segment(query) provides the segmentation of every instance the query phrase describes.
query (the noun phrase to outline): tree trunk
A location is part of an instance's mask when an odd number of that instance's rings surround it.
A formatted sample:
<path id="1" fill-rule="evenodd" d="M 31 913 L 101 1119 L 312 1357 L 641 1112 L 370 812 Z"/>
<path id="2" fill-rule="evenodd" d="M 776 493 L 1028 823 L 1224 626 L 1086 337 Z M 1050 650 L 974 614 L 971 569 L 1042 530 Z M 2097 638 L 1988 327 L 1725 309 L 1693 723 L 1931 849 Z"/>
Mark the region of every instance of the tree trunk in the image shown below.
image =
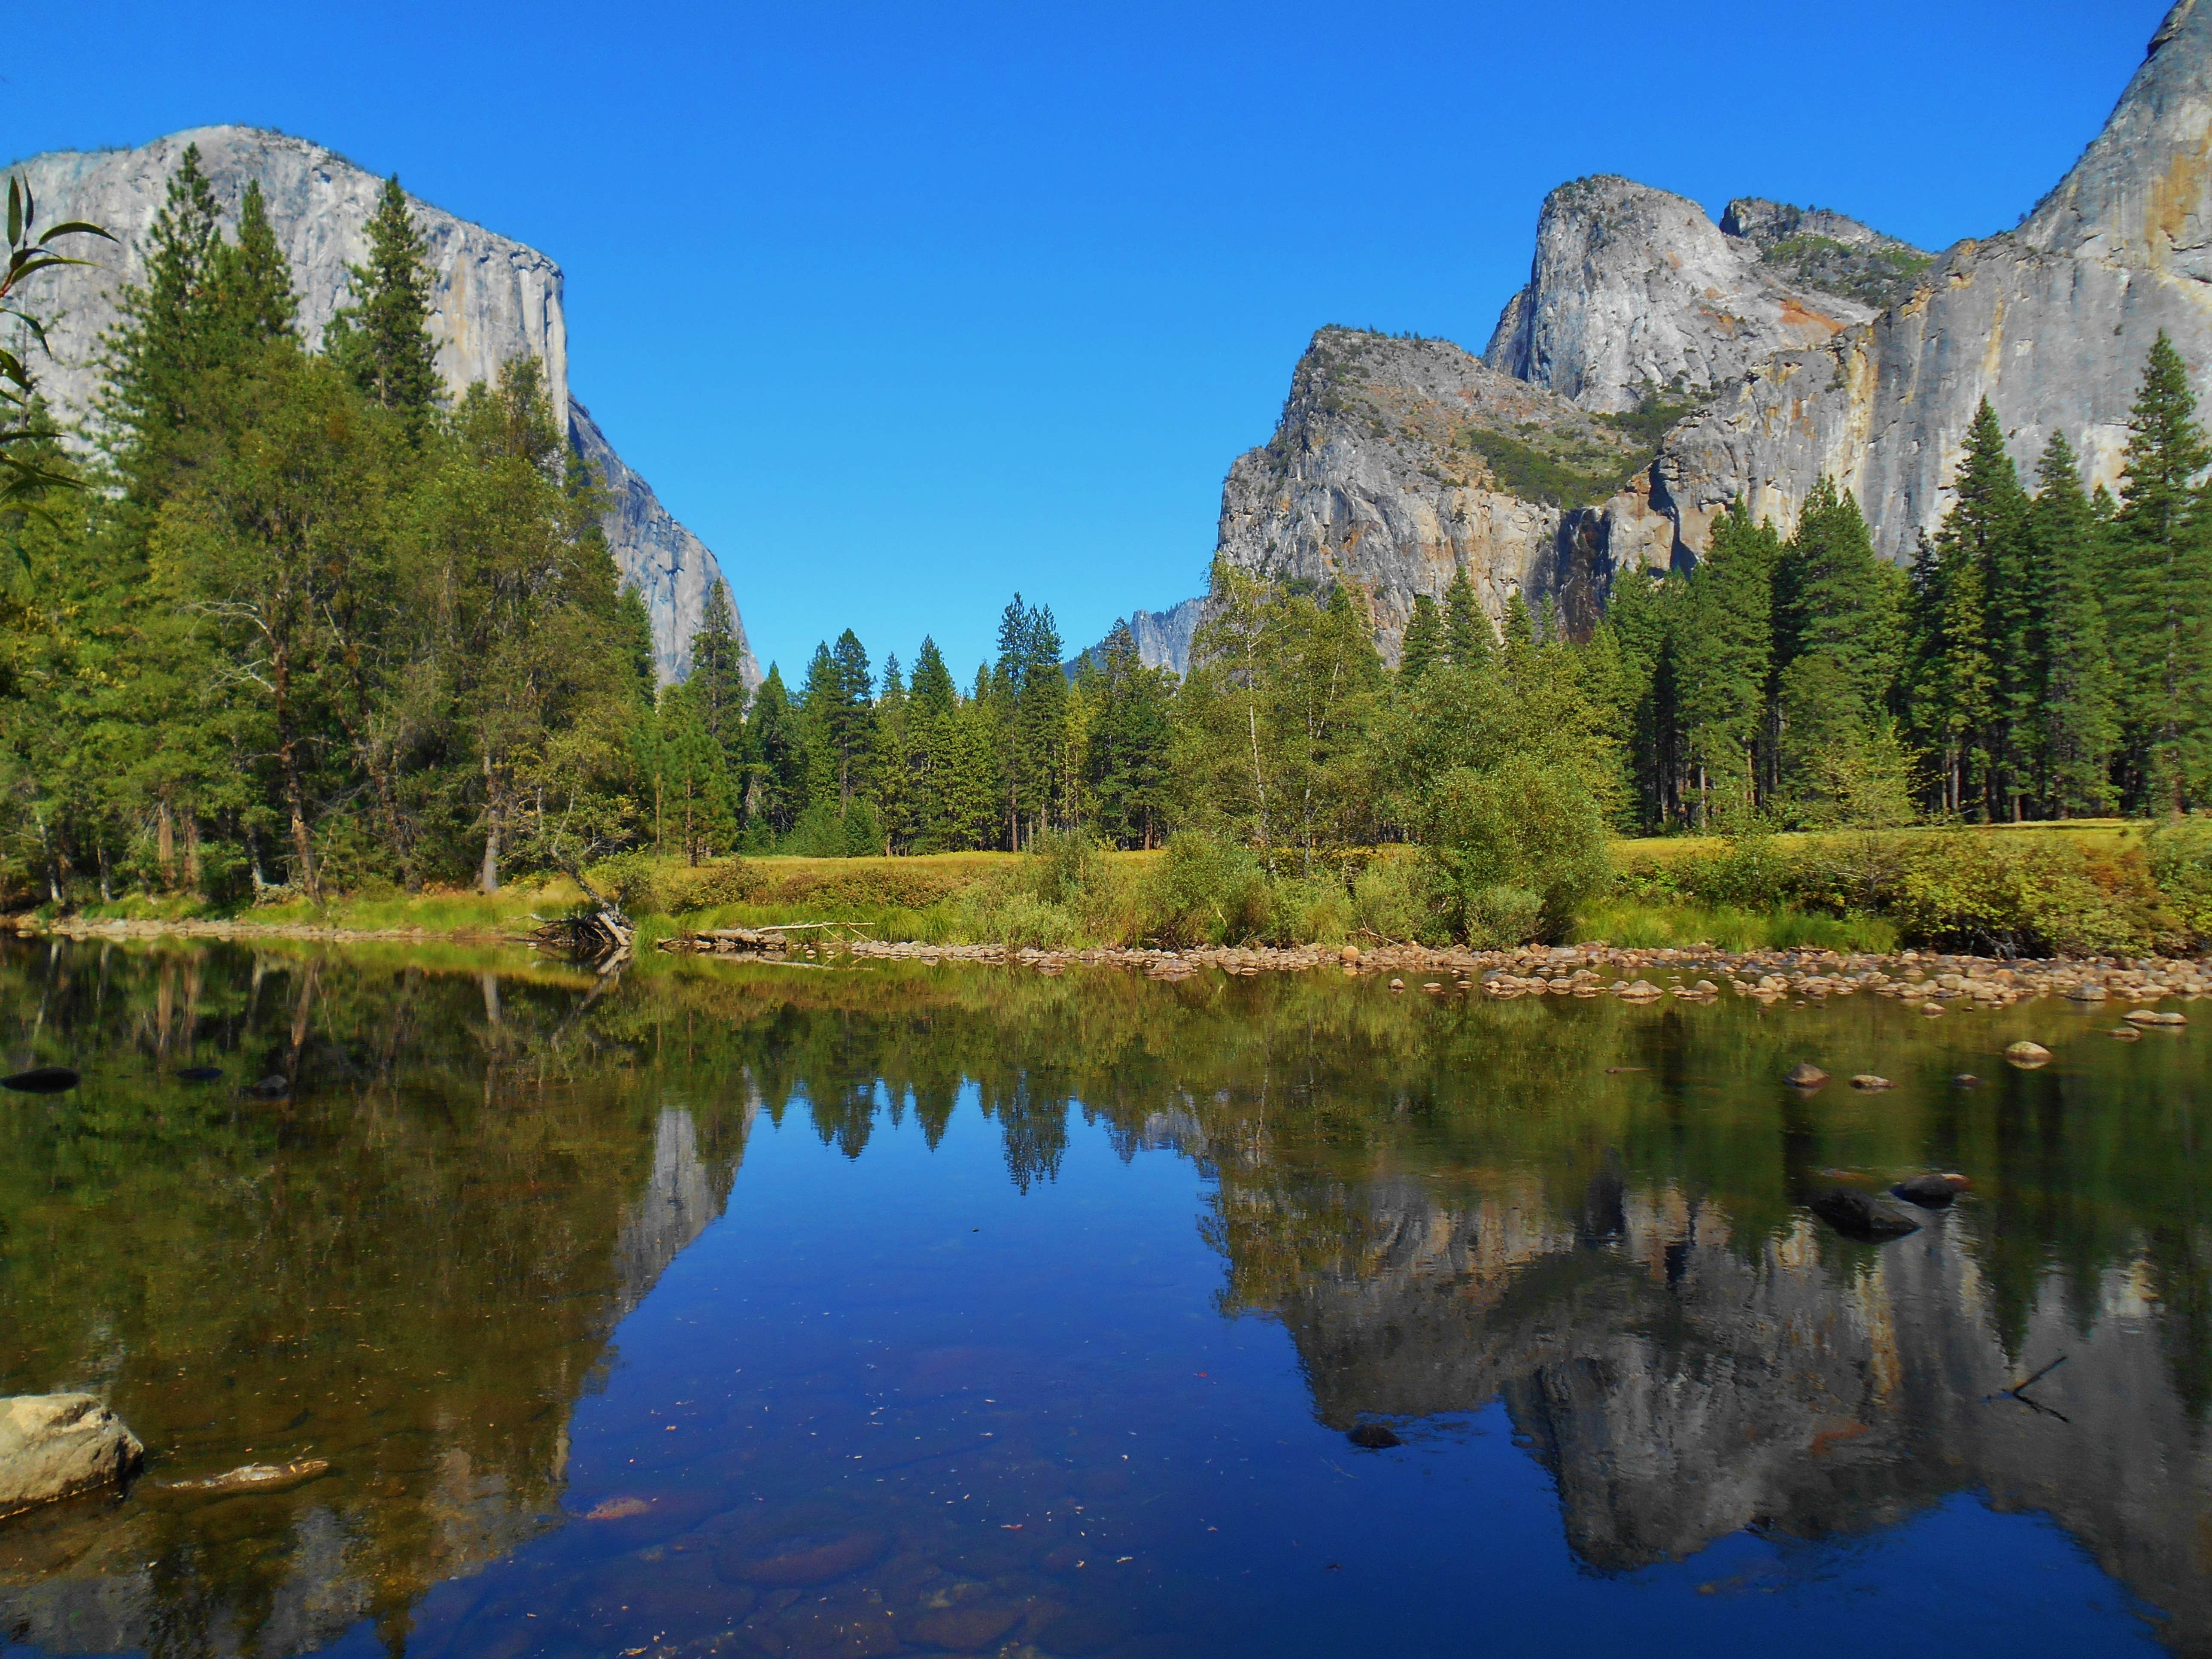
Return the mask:
<path id="1" fill-rule="evenodd" d="M 168 800 L 161 799 L 156 805 L 156 850 L 157 862 L 165 889 L 173 889 L 175 883 L 175 847 L 174 818 Z"/>
<path id="2" fill-rule="evenodd" d="M 294 728 L 289 696 L 289 654 L 281 650 L 274 653 L 273 673 L 275 712 L 279 738 L 278 759 L 290 823 L 290 831 L 301 887 L 310 900 L 319 903 L 322 896 L 307 824 L 299 763 L 299 739 Z"/>
<path id="3" fill-rule="evenodd" d="M 182 814 L 184 842 L 184 876 L 187 890 L 196 895 L 200 891 L 204 876 L 196 811 L 188 806 Z"/>
<path id="4" fill-rule="evenodd" d="M 487 895 L 496 894 L 500 890 L 499 862 L 500 843 L 500 828 L 497 817 L 492 817 L 488 823 L 485 844 L 479 874 L 479 889 Z"/>

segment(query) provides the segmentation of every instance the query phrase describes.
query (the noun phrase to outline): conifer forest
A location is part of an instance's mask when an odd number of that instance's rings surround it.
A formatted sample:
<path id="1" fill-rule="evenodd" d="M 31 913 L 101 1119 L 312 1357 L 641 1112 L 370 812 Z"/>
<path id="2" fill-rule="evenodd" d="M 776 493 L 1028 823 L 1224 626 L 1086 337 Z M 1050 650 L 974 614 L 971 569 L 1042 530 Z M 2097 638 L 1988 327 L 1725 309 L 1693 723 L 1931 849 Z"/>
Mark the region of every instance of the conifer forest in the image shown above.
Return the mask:
<path id="1" fill-rule="evenodd" d="M 659 685 L 644 604 L 621 586 L 598 523 L 601 483 L 570 450 L 533 362 L 517 361 L 493 385 L 444 386 L 434 367 L 423 245 L 396 179 L 388 183 L 346 308 L 315 351 L 302 344 L 291 277 L 254 190 L 226 237 L 209 182 L 186 151 L 101 364 L 106 390 L 86 442 L 67 442 L 31 400 L 3 515 L 9 580 L 0 826 L 9 886 L 55 905 L 141 892 L 210 897 L 477 886 L 645 851 L 694 866 L 734 854 L 888 854 L 1036 848 L 1047 836 L 1149 849 L 1183 836 L 1243 850 L 1269 880 L 1351 882 L 1364 850 L 1401 842 L 1424 849 L 1435 924 L 1462 938 L 1556 932 L 1606 880 L 1608 836 L 2184 814 L 2212 803 L 2212 501 L 2198 478 L 2212 459 L 2179 357 L 2162 336 L 2142 368 L 2119 490 L 2092 492 L 2063 433 L 2023 478 L 1986 403 L 1971 434 L 1949 514 L 1907 569 L 1878 557 L 1852 495 L 1824 483 L 1786 536 L 1735 506 L 1692 569 L 1622 571 L 1586 638 L 1516 596 L 1494 625 L 1462 570 L 1440 601 L 1419 599 L 1393 669 L 1358 588 L 1270 581 L 1218 564 L 1187 677 L 1143 665 L 1127 626 L 1076 655 L 1047 605 L 1012 598 L 988 662 L 952 665 L 928 636 L 877 656 L 850 629 L 749 690 L 728 592 L 716 585 L 682 684 Z"/>

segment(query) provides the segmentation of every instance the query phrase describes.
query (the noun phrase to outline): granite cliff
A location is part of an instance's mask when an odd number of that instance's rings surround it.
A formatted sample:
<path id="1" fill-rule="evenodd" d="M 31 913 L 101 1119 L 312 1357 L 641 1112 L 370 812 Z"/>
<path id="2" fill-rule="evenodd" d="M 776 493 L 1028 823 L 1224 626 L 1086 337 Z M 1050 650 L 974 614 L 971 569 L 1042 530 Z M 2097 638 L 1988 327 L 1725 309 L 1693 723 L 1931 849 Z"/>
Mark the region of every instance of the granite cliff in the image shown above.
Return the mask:
<path id="1" fill-rule="evenodd" d="M 1824 475 L 1856 493 L 1884 555 L 1903 562 L 1942 520 L 1966 430 L 1984 396 L 1996 408 L 2025 473 L 2057 430 L 2075 443 L 2090 484 L 2118 485 L 2128 416 L 2150 343 L 2163 329 L 2193 368 L 2201 396 L 2212 392 L 2212 5 L 2183 0 L 2169 14 L 2107 124 L 2063 181 L 2014 231 L 1930 255 L 1838 213 L 1743 197 L 1716 224 L 1695 202 L 1609 175 L 1562 185 L 1543 204 L 1529 283 L 1508 303 L 1481 362 L 1450 344 L 1322 330 L 1298 366 L 1274 441 L 1237 460 L 1224 485 L 1217 553 L 1236 566 L 1278 577 L 1352 580 L 1373 598 L 1384 654 L 1393 658 L 1414 593 L 1438 595 L 1462 562 L 1494 618 L 1512 591 L 1558 599 L 1571 628 L 1587 626 L 1622 567 L 1684 567 L 1705 548 L 1713 518 L 1737 495 L 1785 531 Z"/>
<path id="2" fill-rule="evenodd" d="M 1718 226 L 1696 202 L 1615 176 L 1579 179 L 1552 191 L 1540 211 L 1530 282 L 1506 305 L 1485 356 L 1490 366 L 1601 412 L 1631 410 L 1649 398 L 1698 401 L 1778 350 L 1816 345 L 1876 315 L 1885 274 L 1927 258 L 1844 216 L 1747 198 Z"/>
<path id="3" fill-rule="evenodd" d="M 175 133 L 135 149 L 49 153 L 15 165 L 40 200 L 42 218 L 84 218 L 109 228 L 122 244 L 95 265 L 44 274 L 27 293 L 47 320 L 52 358 L 38 365 L 44 392 L 65 422 L 89 416 L 99 390 L 100 336 L 114 323 L 120 289 L 143 277 L 143 241 L 161 205 L 167 180 L 186 146 L 196 143 L 219 201 L 233 214 L 247 180 L 258 178 L 299 295 L 301 331 L 312 347 L 349 295 L 346 265 L 366 257 L 365 226 L 383 181 L 327 149 L 286 135 L 231 125 Z M 649 605 L 663 679 L 683 678 L 709 586 L 722 574 L 714 555 L 665 510 L 645 481 L 623 462 L 568 386 L 568 343 L 561 269 L 543 253 L 410 197 L 434 277 L 432 323 L 441 373 L 453 388 L 495 377 L 502 363 L 526 354 L 540 360 L 559 407 L 567 407 L 573 447 L 600 468 L 614 500 L 605 526 L 624 580 L 639 589 Z M 743 659 L 749 684 L 758 683 L 758 670 L 749 650 Z"/>
<path id="4" fill-rule="evenodd" d="M 1416 594 L 1441 595 L 1462 567 L 1493 617 L 1515 592 L 1557 599 L 1571 620 L 1587 623 L 1600 599 L 1589 559 L 1594 518 L 1578 507 L 1604 498 L 1650 458 L 1630 424 L 1579 407 L 1564 397 L 1497 370 L 1452 343 L 1323 328 L 1299 362 L 1273 439 L 1237 460 L 1224 487 L 1217 556 L 1236 567 L 1277 579 L 1351 582 L 1369 597 L 1385 659 L 1395 661 Z"/>

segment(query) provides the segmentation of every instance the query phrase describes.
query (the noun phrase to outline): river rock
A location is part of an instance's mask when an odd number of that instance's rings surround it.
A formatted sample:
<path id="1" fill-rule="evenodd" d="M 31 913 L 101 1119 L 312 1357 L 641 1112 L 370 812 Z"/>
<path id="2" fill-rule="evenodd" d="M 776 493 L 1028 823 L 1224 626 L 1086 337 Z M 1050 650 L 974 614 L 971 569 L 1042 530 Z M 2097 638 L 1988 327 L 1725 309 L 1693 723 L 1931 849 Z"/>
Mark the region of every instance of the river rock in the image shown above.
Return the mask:
<path id="1" fill-rule="evenodd" d="M 2124 1017 L 2126 1021 L 2137 1026 L 2174 1027 L 2185 1026 L 2187 1022 L 2185 1017 L 2179 1012 L 2142 1009 L 2128 1012 Z"/>
<path id="2" fill-rule="evenodd" d="M 1347 1438 L 1352 1445 L 1365 1449 L 1385 1449 L 1399 1446 L 1404 1443 L 1400 1437 L 1384 1425 L 1373 1423 L 1363 1423 L 1348 1431 Z"/>
<path id="3" fill-rule="evenodd" d="M 1948 1174 L 1926 1173 L 1910 1177 L 1893 1185 L 1889 1189 L 1893 1194 L 1923 1208 L 1935 1209 L 1948 1206 L 1960 1190 L 1971 1184 L 1966 1176 Z"/>
<path id="4" fill-rule="evenodd" d="M 0 1085 L 18 1091 L 41 1093 L 59 1092 L 76 1086 L 81 1080 L 79 1073 L 71 1068 L 56 1066 L 43 1066 L 1 1078 Z"/>
<path id="5" fill-rule="evenodd" d="M 1818 1090 L 1829 1080 L 1828 1074 L 1820 1068 L 1808 1062 L 1801 1062 L 1785 1075 L 1783 1080 L 1792 1087 L 1807 1090 Z"/>
<path id="6" fill-rule="evenodd" d="M 2052 1057 L 2051 1051 L 2032 1041 L 2021 1040 L 2008 1046 L 2004 1051 L 2004 1058 L 2014 1066 L 2023 1068 L 2039 1067 L 2049 1062 Z"/>
<path id="7" fill-rule="evenodd" d="M 1808 1204 L 1812 1212 L 1846 1237 L 1869 1242 L 1881 1242 L 1902 1237 L 1919 1230 L 1920 1224 L 1907 1215 L 1859 1190 L 1838 1186 L 1816 1195 Z"/>
<path id="8" fill-rule="evenodd" d="M 1951 1080 L 1954 1087 L 1967 1089 L 1978 1088 L 1983 1081 L 1977 1074 L 1964 1073 L 1955 1074 Z"/>
<path id="9" fill-rule="evenodd" d="M 2065 994 L 2068 1000 L 2079 1002 L 2100 1002 L 2108 1000 L 2108 992 L 2100 985 L 2091 983 L 2082 983 L 2070 988 Z"/>
<path id="10" fill-rule="evenodd" d="M 1851 1087 L 1866 1091 L 1875 1091 L 1891 1089 L 1897 1085 L 1891 1080 L 1873 1073 L 1855 1074 L 1850 1080 Z"/>
<path id="11" fill-rule="evenodd" d="M 326 1459 L 311 1458 L 280 1464 L 249 1464 L 207 1477 L 165 1483 L 165 1490 L 222 1495 L 247 1492 L 283 1489 L 309 1480 L 327 1473 L 331 1466 Z"/>
<path id="12" fill-rule="evenodd" d="M 143 1447 L 120 1419 L 95 1396 L 82 1392 L 0 1398 L 0 1516 L 47 1503 L 121 1485 L 143 1466 Z"/>
<path id="13" fill-rule="evenodd" d="M 811 1534 L 785 1537 L 754 1549 L 731 1552 L 720 1563 L 723 1575 L 746 1583 L 775 1588 L 797 1588 L 825 1583 L 875 1562 L 884 1552 L 889 1541 L 884 1534 L 866 1528 L 850 1532 Z"/>

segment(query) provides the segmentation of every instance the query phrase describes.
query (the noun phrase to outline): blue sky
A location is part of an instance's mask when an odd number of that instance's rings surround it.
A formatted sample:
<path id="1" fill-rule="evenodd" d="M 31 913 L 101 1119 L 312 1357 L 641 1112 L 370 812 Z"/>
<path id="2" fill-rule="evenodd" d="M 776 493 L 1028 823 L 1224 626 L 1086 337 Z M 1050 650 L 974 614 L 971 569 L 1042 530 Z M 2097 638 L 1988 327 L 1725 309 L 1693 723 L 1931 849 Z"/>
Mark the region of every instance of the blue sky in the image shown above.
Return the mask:
<path id="1" fill-rule="evenodd" d="M 1478 351 L 1526 269 L 1542 194 L 1566 178 L 1608 170 L 1721 206 L 1739 193 L 1838 208 L 1929 247 L 2010 227 L 2074 161 L 2131 75 L 2169 0 L 1856 0 L 1849 5 L 1586 0 L 1583 3 L 730 5 L 255 5 L 72 0 L 12 16 L 0 90 L 0 154 L 140 142 L 187 125 L 241 120 L 315 138 L 453 211 L 545 250 L 567 270 L 573 385 L 624 456 L 724 561 L 757 652 L 793 672 L 818 640 L 852 625 L 878 660 L 933 632 L 962 675 L 989 648 L 998 611 L 1013 590 L 1053 606 L 1072 649 L 1135 606 L 1160 607 L 1201 589 L 1227 465 L 1270 433 L 1295 359 L 1314 328 L 1329 321 L 1449 337 Z"/>

